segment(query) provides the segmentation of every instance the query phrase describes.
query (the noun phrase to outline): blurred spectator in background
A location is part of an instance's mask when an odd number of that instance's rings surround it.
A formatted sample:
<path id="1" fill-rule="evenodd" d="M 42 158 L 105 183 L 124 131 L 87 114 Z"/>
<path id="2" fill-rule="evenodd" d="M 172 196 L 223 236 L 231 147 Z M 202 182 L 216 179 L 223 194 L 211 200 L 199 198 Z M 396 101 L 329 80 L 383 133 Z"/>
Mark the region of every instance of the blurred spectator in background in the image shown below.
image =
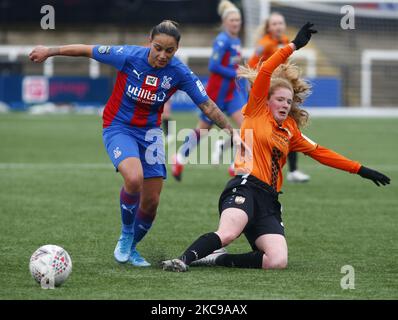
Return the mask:
<path id="1" fill-rule="evenodd" d="M 234 4 L 227 0 L 224 0 L 219 3 L 218 12 L 222 20 L 223 30 L 218 34 L 213 43 L 213 51 L 209 63 L 210 76 L 207 85 L 206 90 L 210 98 L 215 101 L 222 111 L 233 119 L 236 124 L 240 127 L 243 120 L 241 110 L 246 101 L 241 88 L 237 87 L 236 80 L 238 65 L 241 61 L 241 42 L 239 38 L 239 33 L 241 29 L 241 15 L 240 11 Z M 202 129 L 210 130 L 215 123 L 202 112 L 197 127 L 191 135 L 186 138 L 185 142 L 178 152 L 175 158 L 175 164 L 172 172 L 177 181 L 181 180 L 185 160 L 193 149 L 199 144 L 201 138 L 200 131 Z M 222 154 L 224 149 L 231 146 L 231 141 L 227 141 L 219 140 L 214 151 L 217 154 L 211 158 L 217 157 L 217 163 Z M 234 176 L 233 163 L 229 169 L 229 175 Z"/>

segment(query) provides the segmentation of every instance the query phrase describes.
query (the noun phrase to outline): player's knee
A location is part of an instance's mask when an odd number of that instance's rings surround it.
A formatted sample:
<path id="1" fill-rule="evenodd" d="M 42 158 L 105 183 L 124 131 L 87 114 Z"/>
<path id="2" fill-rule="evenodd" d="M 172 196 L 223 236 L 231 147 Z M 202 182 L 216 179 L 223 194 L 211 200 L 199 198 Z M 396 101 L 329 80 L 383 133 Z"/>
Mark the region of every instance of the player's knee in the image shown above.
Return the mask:
<path id="1" fill-rule="evenodd" d="M 225 246 L 229 244 L 235 240 L 239 235 L 236 234 L 236 233 L 228 231 L 223 231 L 225 232 L 216 232 L 220 238 L 221 242 L 222 242 L 222 246 Z"/>
<path id="2" fill-rule="evenodd" d="M 135 174 L 131 174 L 125 177 L 124 176 L 124 180 L 125 186 L 127 190 L 126 191 L 130 193 L 140 192 L 142 188 L 143 181 L 143 177 L 141 175 Z"/>
<path id="3" fill-rule="evenodd" d="M 287 256 L 281 255 L 267 255 L 269 256 L 264 255 L 263 260 L 263 269 L 283 269 L 287 268 L 288 263 L 288 259 Z"/>
<path id="4" fill-rule="evenodd" d="M 271 268 L 276 269 L 283 269 L 287 268 L 287 263 L 288 265 L 287 259 L 279 259 L 281 260 L 277 260 L 273 262 L 273 267 Z"/>

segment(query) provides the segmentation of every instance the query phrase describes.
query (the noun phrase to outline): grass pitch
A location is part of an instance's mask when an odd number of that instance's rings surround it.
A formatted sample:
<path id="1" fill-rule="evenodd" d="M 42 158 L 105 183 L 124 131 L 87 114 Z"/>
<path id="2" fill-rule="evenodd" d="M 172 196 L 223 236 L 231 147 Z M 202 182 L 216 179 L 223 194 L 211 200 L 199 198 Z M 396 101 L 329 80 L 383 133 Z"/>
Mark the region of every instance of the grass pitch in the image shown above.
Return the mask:
<path id="1" fill-rule="evenodd" d="M 146 270 L 118 264 L 113 260 L 113 251 L 120 231 L 119 192 L 123 180 L 114 171 L 102 145 L 101 120 L 98 116 L 76 115 L 31 116 L 24 114 L 0 115 L 0 299 L 284 299 L 398 299 L 398 231 L 398 142 L 398 119 L 313 119 L 312 124 L 305 132 L 311 139 L 344 155 L 391 176 L 392 185 L 381 188 L 357 176 L 323 166 L 303 155 L 299 155 L 299 168 L 311 175 L 311 182 L 302 185 L 285 183 L 280 201 L 283 205 L 283 217 L 289 249 L 289 265 L 286 270 L 278 271 L 198 267 L 184 274 L 164 272 L 158 266 L 159 260 L 178 256 L 195 239 L 203 233 L 215 230 L 218 222 L 217 204 L 219 195 L 228 179 L 227 166 L 189 165 L 185 170 L 182 183 L 176 183 L 170 175 L 164 186 L 157 218 L 151 232 L 137 248 L 154 265 Z M 56 244 L 65 248 L 73 258 L 73 270 L 71 276 L 63 286 L 54 290 L 42 290 L 29 275 L 28 264 L 30 255 L 43 244 Z M 355 269 L 355 289 L 343 290 L 339 284 L 343 275 L 340 268 L 349 264 Z M 198 118 L 193 114 L 174 114 L 179 129 L 194 127 Z M 246 252 L 251 249 L 242 236 L 228 248 L 231 253 Z"/>

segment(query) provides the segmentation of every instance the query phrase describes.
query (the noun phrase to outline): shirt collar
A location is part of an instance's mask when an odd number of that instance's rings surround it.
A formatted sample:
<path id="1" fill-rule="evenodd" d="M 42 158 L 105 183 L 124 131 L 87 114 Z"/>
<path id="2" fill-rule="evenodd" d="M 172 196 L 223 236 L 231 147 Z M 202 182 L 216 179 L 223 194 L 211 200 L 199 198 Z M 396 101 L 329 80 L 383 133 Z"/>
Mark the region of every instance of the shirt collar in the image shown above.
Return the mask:
<path id="1" fill-rule="evenodd" d="M 288 133 L 289 137 L 289 139 L 292 135 L 291 131 L 288 126 L 287 124 L 289 117 L 283 122 L 281 126 L 277 123 L 269 109 L 268 110 L 268 117 L 270 120 L 274 128 L 276 128 L 280 130 L 286 131 Z"/>

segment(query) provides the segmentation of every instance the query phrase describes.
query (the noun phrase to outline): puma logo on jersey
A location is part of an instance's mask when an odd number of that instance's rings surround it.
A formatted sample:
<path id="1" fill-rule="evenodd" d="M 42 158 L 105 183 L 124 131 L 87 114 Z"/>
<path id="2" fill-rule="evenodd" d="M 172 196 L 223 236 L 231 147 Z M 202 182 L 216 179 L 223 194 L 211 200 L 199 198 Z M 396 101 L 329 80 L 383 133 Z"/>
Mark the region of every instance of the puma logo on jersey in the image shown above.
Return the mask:
<path id="1" fill-rule="evenodd" d="M 136 75 L 138 79 L 140 79 L 140 75 L 141 76 L 143 72 L 139 73 L 137 70 L 133 69 L 133 73 Z"/>

